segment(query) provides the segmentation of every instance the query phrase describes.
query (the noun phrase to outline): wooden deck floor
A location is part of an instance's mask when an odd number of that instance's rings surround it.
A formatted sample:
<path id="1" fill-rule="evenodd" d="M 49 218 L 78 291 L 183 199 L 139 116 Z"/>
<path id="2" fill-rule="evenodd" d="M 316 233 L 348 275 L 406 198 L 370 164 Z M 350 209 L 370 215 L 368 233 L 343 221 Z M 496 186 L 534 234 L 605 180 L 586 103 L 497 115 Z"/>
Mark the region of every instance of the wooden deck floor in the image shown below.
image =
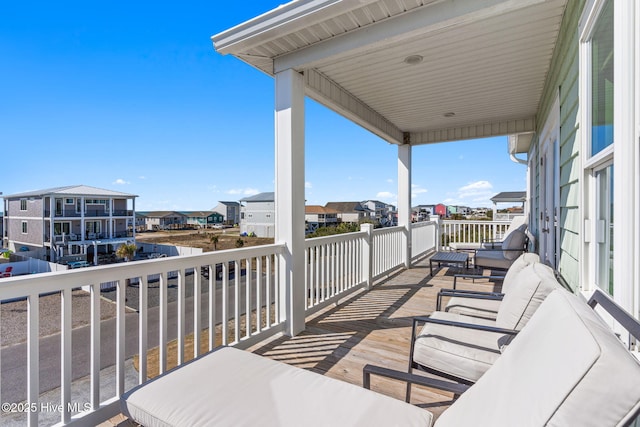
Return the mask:
<path id="1" fill-rule="evenodd" d="M 361 386 L 362 382 L 362 368 L 368 363 L 401 370 L 407 370 L 410 342 L 412 317 L 419 315 L 426 315 L 435 310 L 438 289 L 452 287 L 454 274 L 459 273 L 460 269 L 444 267 L 434 271 L 434 278 L 429 275 L 428 259 L 413 268 L 401 271 L 374 287 L 368 292 L 361 292 L 307 319 L 306 330 L 295 337 L 278 337 L 269 342 L 256 345 L 250 349 L 255 353 L 302 368 Z M 414 386 L 411 403 L 429 410 L 437 416 L 452 403 L 452 395 Z M 372 389 L 404 401 L 404 384 L 376 377 L 372 381 Z M 492 282 L 476 283 L 465 281 L 460 287 L 464 289 L 496 290 Z"/>

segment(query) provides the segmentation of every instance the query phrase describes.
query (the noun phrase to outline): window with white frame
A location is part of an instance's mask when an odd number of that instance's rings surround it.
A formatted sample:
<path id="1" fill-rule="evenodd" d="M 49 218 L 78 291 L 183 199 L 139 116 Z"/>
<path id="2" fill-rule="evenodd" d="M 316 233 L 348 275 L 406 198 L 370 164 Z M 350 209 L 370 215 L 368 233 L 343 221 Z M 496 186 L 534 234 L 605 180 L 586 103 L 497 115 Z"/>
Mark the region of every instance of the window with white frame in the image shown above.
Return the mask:
<path id="1" fill-rule="evenodd" d="M 614 81 L 614 50 L 613 41 L 614 33 L 613 0 L 595 0 L 585 10 L 586 16 L 582 37 L 581 74 L 583 78 L 585 117 L 584 147 L 587 157 L 585 164 L 586 188 L 586 217 L 591 219 L 589 233 L 592 237 L 587 254 L 587 265 L 592 266 L 588 273 L 593 283 L 613 296 L 613 180 L 614 112 L 613 103 Z"/>
<path id="2" fill-rule="evenodd" d="M 27 221 L 22 221 L 21 224 L 21 229 L 23 234 L 27 234 L 28 232 Z"/>
<path id="3" fill-rule="evenodd" d="M 27 200 L 25 199 L 21 199 L 20 202 L 20 210 L 22 211 L 26 211 L 27 209 Z"/>

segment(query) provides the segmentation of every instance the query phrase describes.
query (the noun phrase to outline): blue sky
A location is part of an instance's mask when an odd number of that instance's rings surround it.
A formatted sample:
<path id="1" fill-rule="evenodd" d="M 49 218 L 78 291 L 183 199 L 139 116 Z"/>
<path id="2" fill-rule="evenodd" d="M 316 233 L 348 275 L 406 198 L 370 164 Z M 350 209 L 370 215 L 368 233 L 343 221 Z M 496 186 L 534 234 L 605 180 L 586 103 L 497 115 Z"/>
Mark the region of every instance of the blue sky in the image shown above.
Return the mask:
<path id="1" fill-rule="evenodd" d="M 139 195 L 136 210 L 201 210 L 213 208 L 219 200 L 235 200 L 264 191 L 273 191 L 274 177 L 273 79 L 232 57 L 221 56 L 212 49 L 211 36 L 278 6 L 282 1 L 221 2 L 211 1 L 167 2 L 117 1 L 6 2 L 0 15 L 0 131 L 2 184 L 0 190 L 6 194 L 60 186 L 82 184 Z M 331 201 L 376 199 L 395 204 L 397 191 L 397 148 L 308 99 L 306 111 L 306 203 L 319 205 Z M 508 157 L 506 137 L 481 141 L 466 141 L 415 147 L 413 151 L 413 205 L 445 202 L 469 206 L 490 206 L 489 198 L 500 191 L 525 190 L 525 166 L 513 163 Z"/>

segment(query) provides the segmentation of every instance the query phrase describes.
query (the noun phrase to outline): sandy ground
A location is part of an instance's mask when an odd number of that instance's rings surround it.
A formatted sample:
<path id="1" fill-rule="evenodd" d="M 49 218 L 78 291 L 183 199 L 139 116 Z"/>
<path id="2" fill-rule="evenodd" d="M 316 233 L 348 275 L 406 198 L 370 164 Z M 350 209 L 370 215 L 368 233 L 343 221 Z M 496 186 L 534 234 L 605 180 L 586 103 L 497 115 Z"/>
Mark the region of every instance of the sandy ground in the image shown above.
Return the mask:
<path id="1" fill-rule="evenodd" d="M 201 248 L 206 251 L 233 249 L 237 248 L 238 240 L 241 239 L 244 247 L 261 245 L 273 243 L 274 238 L 244 237 L 239 237 L 239 228 L 229 228 L 221 230 L 177 230 L 137 233 L 136 236 L 136 241 L 147 243 L 170 244 L 174 245 Z M 214 243 L 210 240 L 214 236 L 218 236 L 218 241 L 214 247 Z"/>
<path id="2" fill-rule="evenodd" d="M 1 324 L 0 333 L 1 348 L 27 341 L 27 304 L 26 300 L 4 303 L 0 305 L 0 320 Z M 61 320 L 61 294 L 56 294 L 40 297 L 39 306 L 40 317 L 39 328 L 41 337 L 49 336 L 60 332 Z M 91 310 L 89 293 L 81 290 L 74 290 L 72 294 L 72 327 L 75 328 L 89 324 Z M 116 316 L 115 304 L 106 299 L 101 299 L 101 319 L 105 320 Z"/>

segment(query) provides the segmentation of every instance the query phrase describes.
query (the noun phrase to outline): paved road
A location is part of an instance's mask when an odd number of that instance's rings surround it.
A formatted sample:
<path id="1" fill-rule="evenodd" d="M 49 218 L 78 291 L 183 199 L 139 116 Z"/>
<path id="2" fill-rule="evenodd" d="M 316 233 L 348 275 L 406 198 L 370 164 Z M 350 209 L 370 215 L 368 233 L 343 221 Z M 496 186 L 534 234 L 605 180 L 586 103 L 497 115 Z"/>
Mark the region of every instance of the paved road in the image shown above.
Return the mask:
<path id="1" fill-rule="evenodd" d="M 0 395 L 3 402 L 20 402 L 26 400 L 27 376 L 27 344 L 22 343 L 1 350 L 1 374 Z M 60 386 L 60 334 L 40 338 L 40 393 L 46 392 Z M 72 380 L 87 376 L 90 371 L 90 326 L 73 329 L 72 338 Z M 101 322 L 101 369 L 115 364 L 116 330 L 116 319 L 112 318 Z M 130 312 L 125 315 L 125 359 L 138 353 L 138 321 L 139 317 L 137 312 Z M 159 337 L 159 308 L 155 306 L 148 309 L 148 349 L 158 345 Z M 168 326 L 167 330 L 168 340 L 177 339 L 177 301 L 168 303 Z M 193 331 L 193 295 L 185 298 L 185 329 L 187 334 Z M 208 285 L 203 280 L 202 293 L 202 318 L 204 327 L 208 318 Z M 216 299 L 216 316 L 219 323 L 221 314 L 222 291 L 218 285 Z M 187 291 L 192 285 L 192 278 L 188 277 L 185 281 Z M 233 287 L 230 286 L 230 300 L 233 301 Z M 240 308 L 245 306 L 242 294 Z M 137 288 L 131 287 L 128 291 L 137 292 Z"/>

